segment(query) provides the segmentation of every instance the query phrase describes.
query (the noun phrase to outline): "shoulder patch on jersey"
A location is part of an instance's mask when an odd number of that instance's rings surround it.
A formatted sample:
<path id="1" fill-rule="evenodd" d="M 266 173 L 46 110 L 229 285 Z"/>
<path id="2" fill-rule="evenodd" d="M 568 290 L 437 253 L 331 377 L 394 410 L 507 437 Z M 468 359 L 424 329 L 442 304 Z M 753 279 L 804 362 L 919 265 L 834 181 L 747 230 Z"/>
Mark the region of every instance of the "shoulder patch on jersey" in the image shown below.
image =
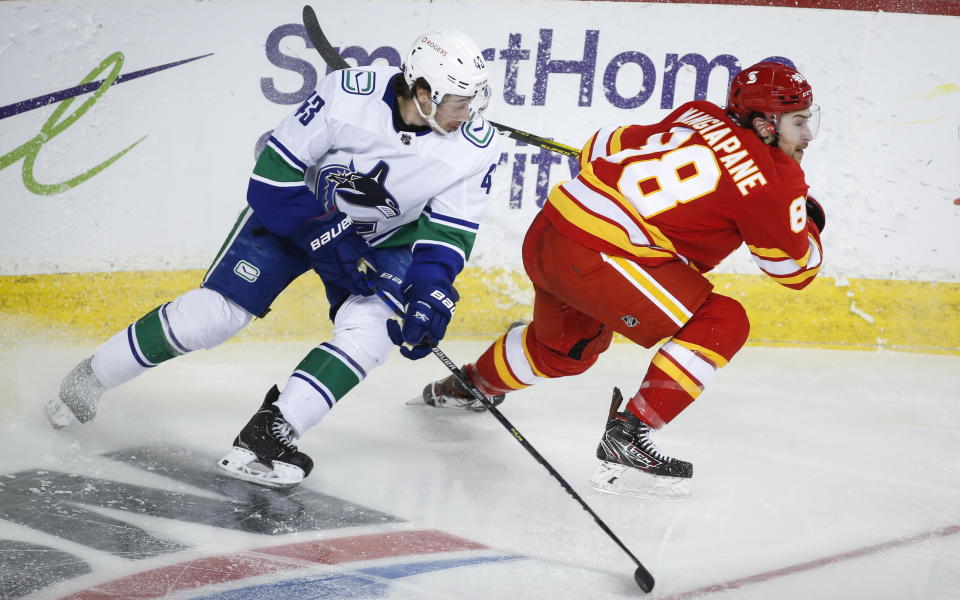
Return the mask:
<path id="1" fill-rule="evenodd" d="M 489 146 L 495 134 L 494 128 L 483 118 L 464 123 L 460 129 L 463 136 L 472 144 L 483 149 Z"/>
<path id="2" fill-rule="evenodd" d="M 369 95 L 375 90 L 375 84 L 376 74 L 372 71 L 360 69 L 343 69 L 341 77 L 341 88 L 348 93 L 358 95 Z"/>

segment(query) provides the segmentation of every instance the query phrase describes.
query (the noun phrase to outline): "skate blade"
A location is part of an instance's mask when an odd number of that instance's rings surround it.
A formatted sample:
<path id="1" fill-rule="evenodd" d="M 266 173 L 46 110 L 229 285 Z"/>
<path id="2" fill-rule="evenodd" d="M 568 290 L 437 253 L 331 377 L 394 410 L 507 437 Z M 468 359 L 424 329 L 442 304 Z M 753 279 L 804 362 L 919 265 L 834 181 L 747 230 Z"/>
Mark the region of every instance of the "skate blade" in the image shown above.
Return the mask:
<path id="1" fill-rule="evenodd" d="M 304 470 L 294 465 L 278 461 L 272 461 L 272 469 L 258 462 L 256 455 L 252 452 L 243 448 L 233 447 L 231 451 L 222 457 L 217 463 L 218 470 L 223 474 L 233 478 L 272 488 L 289 488 L 298 485 L 305 477 Z"/>
<path id="2" fill-rule="evenodd" d="M 600 491 L 609 493 L 651 499 L 658 499 L 679 500 L 689 497 L 691 492 L 690 479 L 652 475 L 639 470 L 615 463 L 602 461 L 588 481 L 591 486 Z"/>
<path id="3" fill-rule="evenodd" d="M 429 404 L 420 396 L 408 400 L 405 404 L 409 406 L 424 406 L 433 409 L 437 408 L 442 409 L 450 409 L 462 412 L 485 412 L 486 408 L 482 405 L 476 402 L 464 403 L 442 403 L 439 405 L 433 405 Z"/>
<path id="4" fill-rule="evenodd" d="M 405 405 L 410 406 L 431 406 L 427 405 L 422 396 L 417 396 L 410 399 L 405 402 Z"/>
<path id="5" fill-rule="evenodd" d="M 45 407 L 45 411 L 48 421 L 53 428 L 57 430 L 62 429 L 77 421 L 72 411 L 61 401 L 59 397 L 54 397 L 48 401 Z"/>

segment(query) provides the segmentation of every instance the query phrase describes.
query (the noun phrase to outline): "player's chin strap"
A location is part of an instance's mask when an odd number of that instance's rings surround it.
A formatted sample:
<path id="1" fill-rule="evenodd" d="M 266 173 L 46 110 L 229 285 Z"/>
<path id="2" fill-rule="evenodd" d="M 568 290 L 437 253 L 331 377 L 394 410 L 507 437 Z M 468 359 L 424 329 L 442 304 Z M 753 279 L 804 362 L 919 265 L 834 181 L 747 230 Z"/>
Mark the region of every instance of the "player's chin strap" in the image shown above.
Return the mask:
<path id="1" fill-rule="evenodd" d="M 637 566 L 634 573 L 634 580 L 643 591 L 649 593 L 654 588 L 655 579 L 639 560 L 614 533 L 609 527 L 558 472 L 523 436 L 483 393 L 474 386 L 471 381 L 439 347 L 434 346 L 431 351 L 474 398 L 482 404 L 513 436 L 560 484 L 567 493 L 587 512 L 591 515 L 596 523 L 633 561 Z M 403 303 L 387 292 L 382 291 L 372 279 L 371 284 L 376 290 L 377 295 L 402 319 L 403 313 Z M 367 259 L 361 259 L 358 264 L 358 269 L 367 275 L 376 274 L 383 276 Z"/>
<path id="2" fill-rule="evenodd" d="M 417 99 L 415 94 L 412 99 L 413 103 L 416 107 L 418 114 L 424 119 L 434 132 L 444 136 L 454 133 L 457 129 L 451 131 L 447 131 L 439 125 L 435 119 L 436 114 L 439 106 L 431 100 L 430 102 L 431 110 L 429 115 L 425 114 L 418 99 Z"/>

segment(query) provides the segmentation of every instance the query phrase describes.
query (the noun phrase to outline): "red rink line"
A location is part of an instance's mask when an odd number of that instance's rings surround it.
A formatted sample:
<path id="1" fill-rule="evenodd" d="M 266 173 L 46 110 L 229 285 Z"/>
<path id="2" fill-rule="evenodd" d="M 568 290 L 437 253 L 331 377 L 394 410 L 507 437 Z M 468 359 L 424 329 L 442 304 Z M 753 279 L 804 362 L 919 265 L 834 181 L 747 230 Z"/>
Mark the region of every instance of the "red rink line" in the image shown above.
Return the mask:
<path id="1" fill-rule="evenodd" d="M 818 568 L 823 566 L 878 553 L 888 550 L 960 533 L 960 525 L 954 525 L 914 536 L 906 537 L 836 555 L 759 574 L 666 597 L 660 600 L 684 600 L 701 597 L 710 593 L 719 592 L 740 588 L 750 584 L 764 582 L 772 579 Z"/>
<path id="2" fill-rule="evenodd" d="M 65 597 L 60 600 L 149 600 L 185 590 L 257 576 L 300 568 L 305 565 L 287 559 L 330 565 L 347 562 L 487 548 L 483 545 L 440 531 L 430 530 L 383 533 L 312 541 L 204 558 L 146 571 L 104 583 Z M 280 558 L 273 559 L 265 555 L 273 555 Z"/>
<path id="3" fill-rule="evenodd" d="M 937 15 L 944 16 L 960 16 L 960 1 L 956 0 L 607 0 L 618 2 L 671 3 L 728 5 L 747 6 L 764 6 L 859 11 Z"/>

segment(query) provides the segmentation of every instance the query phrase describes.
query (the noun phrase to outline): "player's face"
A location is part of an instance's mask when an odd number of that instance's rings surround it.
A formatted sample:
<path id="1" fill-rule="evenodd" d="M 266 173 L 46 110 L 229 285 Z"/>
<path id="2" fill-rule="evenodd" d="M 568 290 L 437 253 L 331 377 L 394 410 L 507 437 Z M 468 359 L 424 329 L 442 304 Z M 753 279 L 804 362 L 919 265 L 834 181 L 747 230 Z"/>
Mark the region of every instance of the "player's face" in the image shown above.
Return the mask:
<path id="1" fill-rule="evenodd" d="M 471 106 L 472 97 L 446 94 L 437 106 L 437 110 L 434 118 L 438 124 L 447 131 L 451 132 L 458 128 L 465 122 L 470 120 Z"/>
<path id="2" fill-rule="evenodd" d="M 819 107 L 815 106 L 799 111 L 784 113 L 780 116 L 777 128 L 778 138 L 778 147 L 784 152 L 800 162 L 809 143 L 815 138 L 819 123 Z"/>

